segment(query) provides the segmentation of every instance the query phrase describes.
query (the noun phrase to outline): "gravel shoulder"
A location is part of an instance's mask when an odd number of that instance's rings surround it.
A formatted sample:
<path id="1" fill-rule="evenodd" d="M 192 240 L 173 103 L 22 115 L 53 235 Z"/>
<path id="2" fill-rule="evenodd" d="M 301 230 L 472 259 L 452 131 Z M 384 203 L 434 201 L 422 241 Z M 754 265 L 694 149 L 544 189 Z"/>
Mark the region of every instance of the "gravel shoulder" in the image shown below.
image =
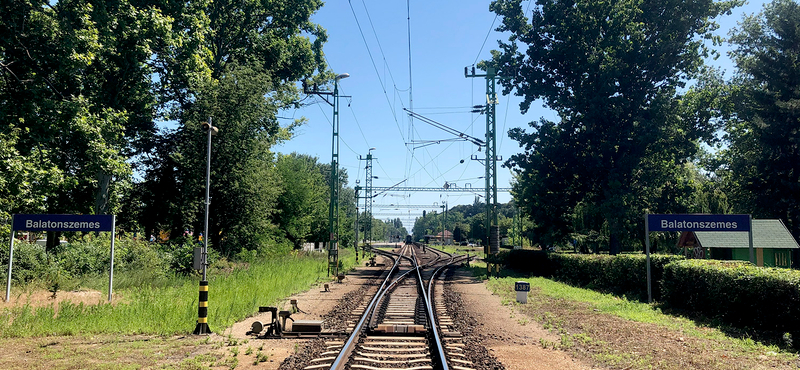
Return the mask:
<path id="1" fill-rule="evenodd" d="M 484 283 L 473 278 L 468 271 L 460 269 L 455 272 L 449 285 L 452 297 L 447 298 L 450 304 L 464 311 L 452 313 L 457 323 L 466 330 L 467 341 L 477 341 L 508 370 L 545 369 L 582 370 L 598 368 L 572 357 L 567 353 L 556 349 L 543 347 L 541 343 L 557 343 L 560 338 L 526 316 L 514 311 L 507 305 L 503 304 L 501 297 L 491 293 Z M 460 299 L 461 303 L 456 302 Z"/>

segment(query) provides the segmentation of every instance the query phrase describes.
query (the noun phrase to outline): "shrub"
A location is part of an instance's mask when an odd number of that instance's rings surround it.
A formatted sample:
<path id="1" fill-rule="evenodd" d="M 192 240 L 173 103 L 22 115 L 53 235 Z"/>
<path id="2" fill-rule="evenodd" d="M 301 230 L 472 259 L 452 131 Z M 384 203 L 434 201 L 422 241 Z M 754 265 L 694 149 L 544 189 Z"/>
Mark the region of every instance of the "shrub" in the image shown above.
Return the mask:
<path id="1" fill-rule="evenodd" d="M 537 250 L 513 250 L 509 251 L 502 251 L 497 255 L 504 260 L 505 265 L 513 269 L 520 271 L 528 272 L 536 276 L 548 277 L 552 276 L 553 272 L 552 264 L 548 258 L 548 252 Z"/>
<path id="2" fill-rule="evenodd" d="M 110 259 L 110 240 L 106 240 L 104 244 L 97 239 L 89 242 L 78 242 L 59 245 L 54 251 L 53 255 L 55 260 L 68 276 L 80 276 L 92 274 L 100 274 L 108 270 Z"/>
<path id="3" fill-rule="evenodd" d="M 572 254 L 552 253 L 549 257 L 553 265 L 553 277 L 560 280 L 576 286 L 585 287 L 619 295 L 623 295 L 633 299 L 647 301 L 647 256 L 643 254 L 623 254 L 614 256 L 602 254 Z M 653 254 L 650 257 L 650 270 L 652 282 L 653 299 L 660 299 L 659 284 L 662 278 L 665 265 L 675 261 L 682 260 L 684 256 Z"/>
<path id="4" fill-rule="evenodd" d="M 671 307 L 691 310 L 731 324 L 767 330 L 779 330 L 797 335 L 800 330 L 800 271 L 786 269 L 757 267 L 743 261 L 687 260 L 672 263 L 665 266 L 665 275 L 661 283 L 664 302 Z"/>
<path id="5" fill-rule="evenodd" d="M 645 254 L 603 255 L 593 255 L 558 253 L 549 253 L 541 251 L 512 251 L 499 254 L 497 258 L 503 258 L 508 266 L 517 270 L 529 272 L 539 276 L 551 277 L 578 287 L 585 287 L 641 300 L 647 300 L 646 259 Z M 651 274 L 654 300 L 660 298 L 658 287 L 663 274 L 663 269 L 666 264 L 678 260 L 682 260 L 683 256 L 669 255 L 651 255 Z"/>
<path id="6" fill-rule="evenodd" d="M 13 281 L 19 283 L 26 283 L 45 276 L 50 273 L 55 262 L 46 254 L 44 246 L 33 243 L 21 242 L 14 243 L 14 256 L 12 276 Z M 9 245 L 5 244 L 0 247 L 0 264 L 5 267 L 2 268 L 7 271 L 9 252 Z"/>
<path id="7" fill-rule="evenodd" d="M 115 269 L 128 270 L 137 270 L 153 268 L 160 269 L 165 269 L 167 265 L 156 247 L 150 243 L 144 240 L 124 239 L 120 239 L 115 242 Z"/>

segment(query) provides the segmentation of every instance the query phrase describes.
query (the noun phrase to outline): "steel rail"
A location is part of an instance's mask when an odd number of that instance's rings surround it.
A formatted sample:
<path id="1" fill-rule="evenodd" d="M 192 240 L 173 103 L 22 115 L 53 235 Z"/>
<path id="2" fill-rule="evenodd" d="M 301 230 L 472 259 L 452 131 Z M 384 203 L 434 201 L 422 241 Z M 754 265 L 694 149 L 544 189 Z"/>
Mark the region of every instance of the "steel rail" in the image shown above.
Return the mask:
<path id="1" fill-rule="evenodd" d="M 356 344 L 368 316 L 364 314 L 354 328 L 352 333 L 343 346 L 339 354 L 331 365 L 330 370 L 343 370 L 346 363 Z M 401 258 L 396 258 L 393 265 L 378 291 L 379 292 L 383 291 L 386 287 L 387 283 L 399 267 L 399 265 Z M 378 300 L 379 294 L 376 294 L 366 308 L 364 313 L 372 312 Z M 376 253 L 389 256 L 391 258 L 391 254 L 375 249 Z"/>
<path id="2" fill-rule="evenodd" d="M 401 281 L 408 275 L 412 273 L 414 269 L 405 272 L 399 276 L 388 286 L 384 289 L 378 292 L 380 296 L 377 302 L 379 303 L 382 302 L 388 292 L 394 288 Z M 404 258 L 408 260 L 415 265 L 417 264 L 415 257 L 415 253 L 413 248 L 410 248 L 412 255 L 411 257 L 401 254 L 397 254 L 392 252 L 380 251 L 386 254 L 390 254 L 398 256 L 398 258 Z M 376 318 L 379 313 L 377 310 L 373 310 L 370 315 L 370 318 L 368 322 L 373 323 L 376 319 Z M 425 283 L 421 280 L 420 280 L 421 284 Z"/>
<path id="3" fill-rule="evenodd" d="M 446 356 L 433 309 L 431 287 L 437 273 L 456 262 L 458 258 L 446 252 L 431 248 L 436 255 L 436 259 L 423 264 L 418 263 L 415 248 L 407 248 L 410 246 L 406 245 L 397 253 L 372 248 L 375 253 L 394 259 L 393 264 L 382 284 L 366 308 L 363 315 L 355 326 L 350 336 L 344 344 L 340 352 L 330 367 L 331 370 L 344 370 L 351 355 L 355 349 L 362 333 L 371 322 L 375 320 L 378 305 L 385 299 L 386 295 L 404 279 L 415 273 L 418 280 L 417 288 L 421 295 L 425 306 L 425 315 L 430 328 L 430 334 L 429 338 L 433 343 L 431 350 L 432 362 L 439 365 L 441 370 L 449 370 Z M 426 292 L 425 282 L 422 277 L 423 267 L 429 267 L 441 262 L 443 254 L 449 256 L 447 264 L 436 269 L 428 282 L 428 287 Z M 412 265 L 411 269 L 398 275 L 400 263 L 403 259 L 409 260 Z M 409 251 L 410 250 L 410 256 L 406 255 Z"/>
<path id="4" fill-rule="evenodd" d="M 434 341 L 439 363 L 442 370 L 449 370 L 446 357 L 439 333 L 438 332 L 438 328 L 429 295 L 426 291 L 420 271 L 421 270 L 419 266 L 417 266 L 416 270 L 420 285 L 420 289 L 426 308 L 426 314 L 432 334 L 430 338 Z"/>
<path id="5" fill-rule="evenodd" d="M 468 258 L 464 256 L 454 256 L 453 254 L 433 248 L 430 248 L 438 254 L 444 254 L 450 257 L 450 260 L 444 265 L 439 267 L 433 271 L 429 280 L 425 298 L 427 309 L 430 314 L 431 325 L 437 346 L 437 350 L 439 354 L 439 359 L 442 366 L 443 370 L 449 370 L 445 353 L 442 345 L 440 336 L 438 334 L 438 325 L 435 320 L 432 301 L 433 288 L 436 276 L 445 269 L 450 267 L 454 264 L 460 262 L 461 257 Z"/>
<path id="6" fill-rule="evenodd" d="M 382 302 L 388 292 L 392 290 L 396 286 L 406 277 L 414 271 L 413 269 L 403 273 L 399 276 L 391 283 L 384 289 L 376 293 L 381 295 L 376 302 L 378 303 Z M 373 310 L 370 315 L 369 323 L 374 322 L 378 314 L 378 310 Z"/>

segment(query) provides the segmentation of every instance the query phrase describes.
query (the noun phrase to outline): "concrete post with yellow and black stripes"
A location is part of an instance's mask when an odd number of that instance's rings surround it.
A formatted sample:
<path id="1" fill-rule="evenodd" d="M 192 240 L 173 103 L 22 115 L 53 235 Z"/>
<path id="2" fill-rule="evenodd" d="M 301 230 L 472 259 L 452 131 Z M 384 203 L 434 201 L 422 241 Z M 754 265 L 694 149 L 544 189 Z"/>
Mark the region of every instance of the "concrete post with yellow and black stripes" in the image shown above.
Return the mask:
<path id="1" fill-rule="evenodd" d="M 197 324 L 193 334 L 197 335 L 206 334 L 211 334 L 212 332 L 208 325 L 207 321 L 208 313 L 208 281 L 202 279 L 199 284 L 199 294 L 198 317 Z"/>

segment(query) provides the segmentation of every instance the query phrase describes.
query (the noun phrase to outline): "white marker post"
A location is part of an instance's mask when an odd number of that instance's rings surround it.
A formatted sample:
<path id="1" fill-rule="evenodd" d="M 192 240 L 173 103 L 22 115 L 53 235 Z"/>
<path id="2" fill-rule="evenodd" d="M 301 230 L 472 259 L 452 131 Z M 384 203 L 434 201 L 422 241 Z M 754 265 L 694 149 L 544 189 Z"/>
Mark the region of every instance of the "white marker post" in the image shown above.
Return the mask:
<path id="1" fill-rule="evenodd" d="M 530 290 L 530 283 L 523 281 L 516 281 L 515 284 L 516 298 L 518 303 L 525 304 L 527 303 L 528 293 Z"/>

